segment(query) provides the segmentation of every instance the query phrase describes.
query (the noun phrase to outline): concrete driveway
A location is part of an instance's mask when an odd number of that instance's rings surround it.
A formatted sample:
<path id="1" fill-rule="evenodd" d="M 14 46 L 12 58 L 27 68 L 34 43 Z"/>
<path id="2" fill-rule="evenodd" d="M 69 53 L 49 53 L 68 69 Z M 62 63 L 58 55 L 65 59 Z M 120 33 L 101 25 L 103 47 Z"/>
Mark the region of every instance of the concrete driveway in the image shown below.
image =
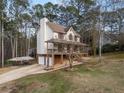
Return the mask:
<path id="1" fill-rule="evenodd" d="M 33 65 L 27 66 L 16 69 L 2 74 L 0 76 L 0 84 L 1 84 L 14 80 L 18 79 L 22 77 L 29 76 L 27 75 L 35 74 L 35 73 L 40 71 L 41 73 L 45 71 L 43 69 L 45 68 L 41 65 L 35 64 Z"/>
<path id="2" fill-rule="evenodd" d="M 69 67 L 69 64 L 66 64 L 66 67 L 64 64 L 59 66 L 54 67 L 54 69 L 50 70 L 46 71 L 48 70 L 44 70 L 45 67 L 43 65 L 35 64 L 33 65 L 32 65 L 24 67 L 10 71 L 0 75 L 0 84 L 3 84 L 13 80 L 15 80 L 29 75 L 36 74 L 46 73 L 57 70 L 64 68 Z M 73 63 L 73 67 L 75 65 L 79 65 L 83 63 L 81 62 L 77 62 L 79 63 Z"/>

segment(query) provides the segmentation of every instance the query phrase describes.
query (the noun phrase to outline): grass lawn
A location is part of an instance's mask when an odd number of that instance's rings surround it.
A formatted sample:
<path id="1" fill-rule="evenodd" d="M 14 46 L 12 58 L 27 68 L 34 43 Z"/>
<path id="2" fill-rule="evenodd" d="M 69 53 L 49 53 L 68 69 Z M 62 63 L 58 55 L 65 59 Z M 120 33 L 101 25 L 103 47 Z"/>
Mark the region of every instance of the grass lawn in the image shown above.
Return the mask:
<path id="1" fill-rule="evenodd" d="M 44 74 L 35 75 L 22 78 L 12 82 L 10 82 L 0 87 L 0 91 L 4 91 L 0 93 L 124 93 L 124 60 L 123 60 L 120 61 L 112 62 L 105 62 L 97 64 L 90 64 L 90 63 L 78 66 L 75 66 L 73 71 L 58 70 L 58 71 L 48 73 Z M 110 58 L 112 57 L 111 55 Z M 124 57 L 124 53 L 123 55 Z M 113 56 L 115 56 L 114 54 Z M 121 58 L 122 59 L 122 56 Z"/>

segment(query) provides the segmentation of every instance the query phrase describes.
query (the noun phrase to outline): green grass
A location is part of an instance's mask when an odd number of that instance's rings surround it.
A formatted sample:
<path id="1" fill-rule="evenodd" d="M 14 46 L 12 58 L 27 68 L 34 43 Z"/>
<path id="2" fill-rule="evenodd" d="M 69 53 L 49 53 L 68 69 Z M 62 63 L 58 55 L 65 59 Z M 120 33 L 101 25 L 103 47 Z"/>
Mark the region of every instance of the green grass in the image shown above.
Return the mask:
<path id="1" fill-rule="evenodd" d="M 44 74 L 33 75 L 16 80 L 14 83 L 10 84 L 6 84 L 4 88 L 0 88 L 0 91 L 4 91 L 8 90 L 8 87 L 11 87 L 11 92 L 9 93 L 124 93 L 124 62 L 116 61 L 118 62 L 108 62 L 96 64 L 90 64 L 90 63 L 78 66 L 75 66 L 73 71 L 58 70 L 58 71 L 48 73 Z M 118 55 L 124 55 L 122 54 L 117 54 L 115 55 L 108 55 L 111 56 L 116 56 L 118 60 Z"/>

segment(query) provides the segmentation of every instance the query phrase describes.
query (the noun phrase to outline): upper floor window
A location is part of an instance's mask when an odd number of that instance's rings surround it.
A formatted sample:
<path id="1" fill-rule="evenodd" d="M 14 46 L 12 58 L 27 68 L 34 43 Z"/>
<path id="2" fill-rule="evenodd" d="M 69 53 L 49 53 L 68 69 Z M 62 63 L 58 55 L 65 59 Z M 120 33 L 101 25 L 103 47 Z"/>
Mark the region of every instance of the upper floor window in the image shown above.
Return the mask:
<path id="1" fill-rule="evenodd" d="M 79 40 L 78 39 L 77 35 L 76 37 L 75 35 L 75 41 Z"/>
<path id="2" fill-rule="evenodd" d="M 64 34 L 59 33 L 58 36 L 58 38 L 63 40 L 64 38 Z"/>
<path id="3" fill-rule="evenodd" d="M 73 35 L 71 34 L 69 34 L 69 40 L 73 40 Z"/>

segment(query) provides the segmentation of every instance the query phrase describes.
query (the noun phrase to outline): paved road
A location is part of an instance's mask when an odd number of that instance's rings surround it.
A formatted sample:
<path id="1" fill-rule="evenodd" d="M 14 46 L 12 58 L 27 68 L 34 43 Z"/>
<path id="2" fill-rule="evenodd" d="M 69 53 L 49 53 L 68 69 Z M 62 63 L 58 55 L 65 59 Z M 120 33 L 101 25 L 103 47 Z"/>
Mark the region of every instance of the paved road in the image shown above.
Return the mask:
<path id="1" fill-rule="evenodd" d="M 45 71 L 46 70 L 43 70 L 44 67 L 40 65 L 36 64 L 28 66 L 25 67 L 22 67 L 18 69 L 13 70 L 0 75 L 0 84 L 1 84 L 14 80 L 18 79 L 22 77 L 29 76 L 27 75 L 35 74 L 35 73 L 40 71 L 41 73 Z"/>

